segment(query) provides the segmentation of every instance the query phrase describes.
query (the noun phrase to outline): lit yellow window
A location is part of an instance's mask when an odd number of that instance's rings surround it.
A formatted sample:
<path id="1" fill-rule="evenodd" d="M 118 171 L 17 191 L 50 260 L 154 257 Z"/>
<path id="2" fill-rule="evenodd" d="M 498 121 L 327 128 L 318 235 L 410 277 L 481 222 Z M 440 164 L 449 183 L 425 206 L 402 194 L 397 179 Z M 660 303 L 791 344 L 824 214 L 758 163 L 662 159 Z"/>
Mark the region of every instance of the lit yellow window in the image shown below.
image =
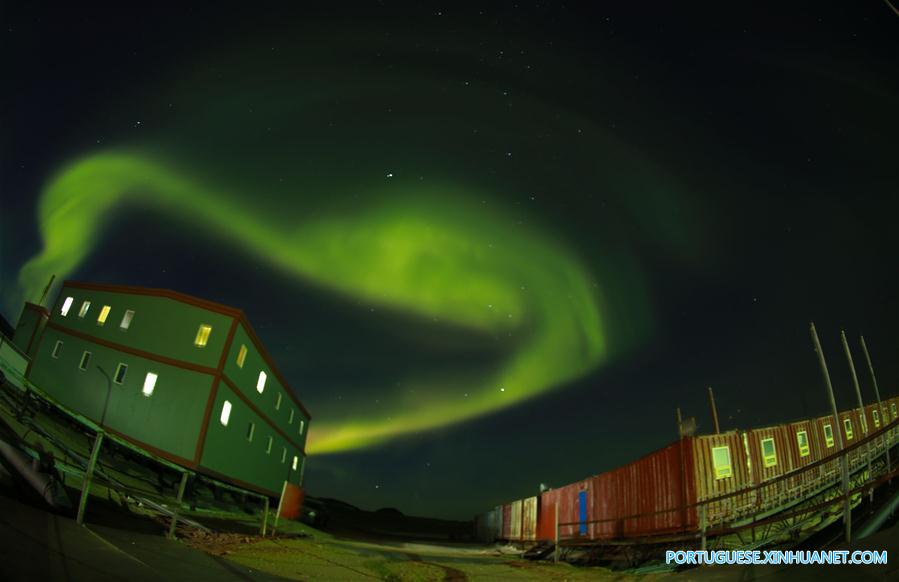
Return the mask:
<path id="1" fill-rule="evenodd" d="M 104 325 L 111 310 L 111 306 L 107 305 L 104 305 L 99 313 L 97 321 L 98 325 Z"/>
<path id="2" fill-rule="evenodd" d="M 832 448 L 834 445 L 834 440 L 832 428 L 831 424 L 825 424 L 823 428 L 827 448 Z"/>
<path id="3" fill-rule="evenodd" d="M 298 464 L 298 456 L 294 456 L 293 458 L 292 465 L 292 470 L 295 471 L 297 470 Z"/>
<path id="4" fill-rule="evenodd" d="M 875 428 L 879 428 L 880 426 L 880 419 L 878 411 L 875 409 L 872 410 L 872 415 L 875 427 Z"/>
<path id="5" fill-rule="evenodd" d="M 243 368 L 247 353 L 248 350 L 246 345 L 242 344 L 240 348 L 238 353 L 236 362 L 239 368 Z"/>
<path id="6" fill-rule="evenodd" d="M 212 328 L 210 325 L 205 324 L 201 324 L 198 329 L 194 342 L 195 346 L 200 347 L 206 347 Z"/>
<path id="7" fill-rule="evenodd" d="M 257 381 L 256 390 L 261 394 L 264 390 L 266 382 L 267 376 L 264 371 L 260 371 Z"/>
<path id="8" fill-rule="evenodd" d="M 843 421 L 846 437 L 847 440 L 853 440 L 853 432 L 851 420 L 852 419 L 846 418 Z"/>
<path id="9" fill-rule="evenodd" d="M 773 438 L 766 438 L 761 441 L 763 460 L 764 467 L 771 467 L 777 464 L 776 450 L 774 440 Z"/>
<path id="10" fill-rule="evenodd" d="M 726 478 L 732 476 L 732 472 L 729 448 L 728 446 L 712 447 L 712 457 L 715 476 L 716 480 Z"/>
<path id="11" fill-rule="evenodd" d="M 61 315 L 65 317 L 68 313 L 75 298 L 71 297 L 67 297 L 64 301 L 60 311 Z"/>
<path id="12" fill-rule="evenodd" d="M 156 373 L 148 372 L 145 377 L 145 381 L 142 390 L 143 396 L 149 397 L 153 394 L 158 377 Z"/>
<path id="13" fill-rule="evenodd" d="M 809 455 L 810 451 L 807 433 L 806 431 L 798 431 L 797 434 L 797 442 L 799 450 L 800 457 L 805 457 Z"/>

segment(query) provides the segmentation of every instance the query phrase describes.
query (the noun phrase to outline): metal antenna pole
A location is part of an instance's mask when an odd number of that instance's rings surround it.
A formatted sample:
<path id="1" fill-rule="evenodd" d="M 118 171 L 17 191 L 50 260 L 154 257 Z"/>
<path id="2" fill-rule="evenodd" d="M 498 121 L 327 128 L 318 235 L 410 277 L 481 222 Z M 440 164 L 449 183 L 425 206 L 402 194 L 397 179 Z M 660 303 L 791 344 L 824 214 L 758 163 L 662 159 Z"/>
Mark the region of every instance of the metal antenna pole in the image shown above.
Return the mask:
<path id="1" fill-rule="evenodd" d="M 866 439 L 868 435 L 868 429 L 867 420 L 858 380 L 850 348 L 846 337 L 845 330 L 841 330 L 841 339 L 849 366 L 853 383 L 857 397 L 861 417 L 862 429 Z M 872 480 L 873 476 L 871 470 L 871 455 L 872 453 L 870 440 L 866 447 L 867 461 L 868 481 Z M 873 502 L 873 488 L 869 493 Z"/>
<path id="2" fill-rule="evenodd" d="M 720 434 L 720 430 L 717 409 L 714 397 L 712 386 L 708 386 L 708 392 L 709 404 L 710 406 L 715 434 Z"/>
<path id="3" fill-rule="evenodd" d="M 53 283 L 55 279 L 55 274 L 53 274 L 50 279 L 42 294 L 38 304 L 39 305 L 43 306 L 44 302 Z"/>
<path id="4" fill-rule="evenodd" d="M 874 388 L 878 410 L 878 415 L 883 417 L 881 421 L 884 427 L 889 423 L 888 417 L 883 416 L 883 409 L 878 385 L 872 363 L 866 344 L 864 337 L 860 335 L 860 341 L 863 352 L 866 359 Z M 885 446 L 886 454 L 887 472 L 891 473 L 890 447 L 891 441 L 890 436 L 888 433 L 885 437 L 887 442 Z"/>
<path id="5" fill-rule="evenodd" d="M 830 403 L 834 420 L 834 428 L 833 432 L 838 445 L 838 450 L 842 453 L 844 449 L 842 434 L 840 427 L 839 416 L 835 401 L 832 385 L 827 366 L 814 323 L 810 322 L 810 333 L 819 362 L 824 379 L 828 398 Z M 846 541 L 851 543 L 851 508 L 850 499 L 848 494 L 849 488 L 848 461 L 846 454 L 842 454 L 840 459 L 841 465 L 843 495 L 844 499 L 844 528 Z"/>

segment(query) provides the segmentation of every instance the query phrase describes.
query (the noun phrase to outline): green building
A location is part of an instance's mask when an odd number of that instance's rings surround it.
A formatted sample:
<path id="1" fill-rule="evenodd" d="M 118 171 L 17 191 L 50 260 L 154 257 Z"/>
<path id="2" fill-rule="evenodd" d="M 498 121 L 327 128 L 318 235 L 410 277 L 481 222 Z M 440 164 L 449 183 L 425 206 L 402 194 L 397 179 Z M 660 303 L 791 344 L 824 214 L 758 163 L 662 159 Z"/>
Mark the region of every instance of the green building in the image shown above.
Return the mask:
<path id="1" fill-rule="evenodd" d="M 306 436 L 311 416 L 287 384 L 241 310 L 167 290 L 66 281 L 52 311 L 38 305 L 26 303 L 12 341 L 32 359 L 25 375 L 35 384 L 68 407 L 104 426 L 109 431 L 163 458 L 205 474 L 272 496 L 279 495 L 284 480 L 302 487 Z"/>

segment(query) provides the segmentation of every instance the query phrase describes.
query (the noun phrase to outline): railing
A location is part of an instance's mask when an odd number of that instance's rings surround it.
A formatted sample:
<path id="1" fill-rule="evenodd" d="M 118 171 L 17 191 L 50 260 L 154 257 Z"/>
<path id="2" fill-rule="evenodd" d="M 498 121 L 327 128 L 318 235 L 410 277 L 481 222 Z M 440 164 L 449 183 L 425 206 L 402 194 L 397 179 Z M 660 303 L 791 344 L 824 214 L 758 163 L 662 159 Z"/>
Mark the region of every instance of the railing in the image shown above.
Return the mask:
<path id="1" fill-rule="evenodd" d="M 556 519 L 556 543 L 563 545 L 577 545 L 612 541 L 584 536 L 561 536 L 562 528 L 577 529 L 590 525 L 615 523 L 627 526 L 627 522 L 677 512 L 685 516 L 695 510 L 698 518 L 695 526 L 686 521 L 679 528 L 653 533 L 625 534 L 618 539 L 631 542 L 639 540 L 696 540 L 700 537 L 704 546 L 705 538 L 729 534 L 821 510 L 834 505 L 844 503 L 858 493 L 869 492 L 884 482 L 899 476 L 899 471 L 895 464 L 888 468 L 885 464 L 877 479 L 866 472 L 870 457 L 872 463 L 881 457 L 899 441 L 899 419 L 895 419 L 874 432 L 841 450 L 805 466 L 769 479 L 764 482 L 679 506 L 632 515 L 584 521 L 560 522 Z M 843 476 L 840 466 L 843 456 L 847 457 L 848 477 L 859 473 L 863 483 L 845 493 L 841 491 L 826 501 L 785 513 L 805 499 L 811 499 L 838 484 Z M 628 527 L 614 528 L 627 533 Z"/>

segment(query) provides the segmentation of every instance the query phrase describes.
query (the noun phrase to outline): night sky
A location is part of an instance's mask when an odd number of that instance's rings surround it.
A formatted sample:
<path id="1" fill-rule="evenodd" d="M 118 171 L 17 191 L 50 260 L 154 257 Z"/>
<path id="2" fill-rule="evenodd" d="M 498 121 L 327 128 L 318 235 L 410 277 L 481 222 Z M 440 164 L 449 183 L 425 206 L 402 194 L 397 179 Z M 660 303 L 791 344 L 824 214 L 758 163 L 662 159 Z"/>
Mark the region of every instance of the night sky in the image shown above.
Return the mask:
<path id="1" fill-rule="evenodd" d="M 857 334 L 865 334 L 884 394 L 899 390 L 899 233 L 899 75 L 899 19 L 884 2 L 624 3 L 588 9 L 561 2 L 462 8 L 456 3 L 285 4 L 243 3 L 239 8 L 31 6 L 2 8 L 5 76 L 0 123 L 0 299 L 4 316 L 15 324 L 23 299 L 36 301 L 49 277 L 173 289 L 242 308 L 313 418 L 306 478 L 309 494 L 336 497 L 369 509 L 394 506 L 407 513 L 465 519 L 499 502 L 534 495 L 541 483 L 560 485 L 618 466 L 676 439 L 675 406 L 710 431 L 706 386 L 714 386 L 723 428 L 745 428 L 827 413 L 824 388 L 807 329 L 813 319 L 820 331 L 841 408 L 855 399 L 838 337 L 844 326 L 861 363 Z M 863 395 L 873 399 L 869 375 L 860 367 Z"/>

